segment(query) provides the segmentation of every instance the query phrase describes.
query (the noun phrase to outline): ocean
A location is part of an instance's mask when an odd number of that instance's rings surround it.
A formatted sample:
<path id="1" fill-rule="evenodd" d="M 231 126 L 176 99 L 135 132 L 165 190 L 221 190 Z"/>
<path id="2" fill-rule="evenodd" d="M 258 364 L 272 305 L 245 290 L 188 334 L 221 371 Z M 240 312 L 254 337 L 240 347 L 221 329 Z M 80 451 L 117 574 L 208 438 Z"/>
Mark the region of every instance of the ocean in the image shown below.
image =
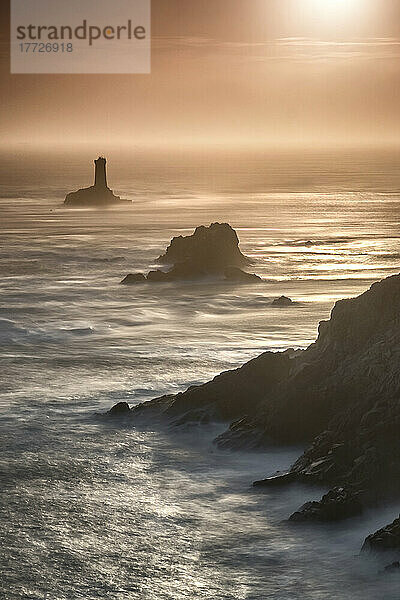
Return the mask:
<path id="1" fill-rule="evenodd" d="M 266 351 L 306 347 L 316 338 L 319 320 L 327 319 L 336 300 L 360 294 L 374 282 L 399 271 L 400 155 L 390 151 L 260 152 L 213 151 L 193 153 L 117 149 L 107 154 L 109 186 L 121 197 L 132 199 L 132 205 L 108 210 L 77 210 L 64 208 L 61 203 L 68 192 L 91 184 L 94 149 L 79 148 L 76 152 L 11 150 L 0 158 L 0 282 L 1 426 L 2 598 L 174 600 L 189 599 L 254 600 L 270 599 L 399 600 L 399 578 L 377 575 L 383 564 L 377 559 L 358 555 L 364 536 L 398 516 L 398 507 L 389 506 L 337 525 L 290 527 L 284 520 L 306 500 L 320 497 L 324 490 L 298 485 L 282 490 L 254 491 L 250 483 L 292 463 L 302 448 L 271 448 L 269 452 L 239 453 L 218 450 L 211 442 L 225 425 L 173 429 L 150 424 L 144 429 L 97 418 L 119 400 L 133 404 L 205 381 Z M 241 251 L 254 261 L 250 269 L 266 280 L 261 286 L 206 282 L 120 286 L 126 273 L 150 270 L 173 236 L 191 234 L 196 226 L 228 221 L 239 235 Z M 272 299 L 284 294 L 297 302 L 288 308 L 271 307 Z"/>

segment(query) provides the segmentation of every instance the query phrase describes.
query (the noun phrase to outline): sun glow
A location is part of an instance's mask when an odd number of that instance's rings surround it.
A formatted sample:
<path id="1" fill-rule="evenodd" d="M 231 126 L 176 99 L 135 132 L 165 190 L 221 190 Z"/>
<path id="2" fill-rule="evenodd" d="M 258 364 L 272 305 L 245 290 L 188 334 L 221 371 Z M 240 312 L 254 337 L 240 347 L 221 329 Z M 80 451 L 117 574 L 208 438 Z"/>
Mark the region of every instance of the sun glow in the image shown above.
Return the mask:
<path id="1" fill-rule="evenodd" d="M 319 14 L 324 14 L 327 16 L 331 16 L 343 14 L 347 14 L 351 13 L 355 9 L 361 7 L 361 0 L 306 0 L 312 10 Z"/>

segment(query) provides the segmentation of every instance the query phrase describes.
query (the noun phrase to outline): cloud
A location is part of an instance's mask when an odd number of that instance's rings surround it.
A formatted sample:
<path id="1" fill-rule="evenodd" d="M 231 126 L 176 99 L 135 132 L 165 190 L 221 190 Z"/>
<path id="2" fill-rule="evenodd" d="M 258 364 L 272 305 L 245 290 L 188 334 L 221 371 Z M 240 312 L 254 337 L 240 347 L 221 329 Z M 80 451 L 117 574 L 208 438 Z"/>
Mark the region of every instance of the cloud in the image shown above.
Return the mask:
<path id="1" fill-rule="evenodd" d="M 249 42 L 220 40 L 203 37 L 158 37 L 153 38 L 153 50 L 163 51 L 174 50 L 190 56 L 194 55 L 198 57 L 203 55 L 228 54 L 239 57 L 245 55 L 247 59 L 259 61 L 300 61 L 311 62 L 325 60 L 346 60 L 350 59 L 379 60 L 400 59 L 400 38 L 390 37 L 360 38 L 345 40 L 327 40 L 303 37 L 280 38 L 256 42 Z"/>

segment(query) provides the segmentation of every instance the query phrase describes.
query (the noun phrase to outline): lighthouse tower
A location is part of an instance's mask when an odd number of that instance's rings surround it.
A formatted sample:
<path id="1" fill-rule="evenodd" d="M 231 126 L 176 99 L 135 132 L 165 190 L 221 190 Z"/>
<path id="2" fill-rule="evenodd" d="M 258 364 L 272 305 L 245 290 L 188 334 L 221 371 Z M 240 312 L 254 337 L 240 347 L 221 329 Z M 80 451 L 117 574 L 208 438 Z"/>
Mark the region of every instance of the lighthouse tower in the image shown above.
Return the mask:
<path id="1" fill-rule="evenodd" d="M 94 160 L 95 168 L 95 172 L 94 185 L 89 187 L 80 189 L 74 192 L 68 193 L 63 204 L 70 206 L 85 207 L 106 206 L 118 204 L 131 204 L 131 200 L 125 200 L 114 194 L 113 191 L 108 188 L 106 172 L 106 159 L 101 156 Z"/>
<path id="2" fill-rule="evenodd" d="M 97 188 L 107 188 L 106 165 L 106 160 L 104 157 L 100 157 L 94 161 L 95 165 L 95 179 L 94 186 Z"/>

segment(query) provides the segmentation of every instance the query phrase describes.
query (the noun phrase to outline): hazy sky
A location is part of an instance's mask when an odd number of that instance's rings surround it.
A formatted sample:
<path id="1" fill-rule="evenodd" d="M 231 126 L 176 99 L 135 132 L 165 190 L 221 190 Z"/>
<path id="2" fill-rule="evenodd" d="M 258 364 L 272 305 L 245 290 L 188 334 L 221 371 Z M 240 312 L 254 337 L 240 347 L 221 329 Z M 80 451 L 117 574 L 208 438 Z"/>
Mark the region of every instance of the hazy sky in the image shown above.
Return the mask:
<path id="1" fill-rule="evenodd" d="M 146 145 L 203 144 L 260 144 L 264 146 L 294 144 L 390 144 L 398 142 L 400 126 L 400 0 L 152 0 L 152 75 L 10 75 L 8 48 L 9 17 L 7 3 L 1 2 L 1 104 L 0 127 L 2 145 L 15 143 L 38 144 L 99 143 Z"/>

